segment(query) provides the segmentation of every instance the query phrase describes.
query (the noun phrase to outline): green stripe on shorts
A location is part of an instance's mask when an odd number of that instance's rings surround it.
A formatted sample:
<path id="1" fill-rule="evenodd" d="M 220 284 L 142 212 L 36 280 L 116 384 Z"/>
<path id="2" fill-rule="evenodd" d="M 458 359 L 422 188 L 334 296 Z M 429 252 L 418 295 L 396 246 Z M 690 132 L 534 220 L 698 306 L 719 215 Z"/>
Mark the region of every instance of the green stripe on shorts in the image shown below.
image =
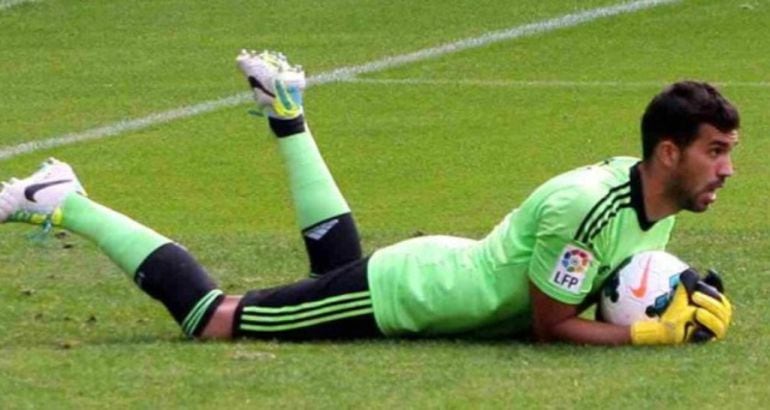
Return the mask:
<path id="1" fill-rule="evenodd" d="M 243 330 L 249 331 L 272 332 L 277 332 L 296 329 L 313 326 L 319 324 L 347 318 L 369 314 L 373 312 L 371 306 L 359 309 L 322 317 L 314 319 L 286 324 L 280 324 L 260 325 L 243 323 L 239 326 Z"/>

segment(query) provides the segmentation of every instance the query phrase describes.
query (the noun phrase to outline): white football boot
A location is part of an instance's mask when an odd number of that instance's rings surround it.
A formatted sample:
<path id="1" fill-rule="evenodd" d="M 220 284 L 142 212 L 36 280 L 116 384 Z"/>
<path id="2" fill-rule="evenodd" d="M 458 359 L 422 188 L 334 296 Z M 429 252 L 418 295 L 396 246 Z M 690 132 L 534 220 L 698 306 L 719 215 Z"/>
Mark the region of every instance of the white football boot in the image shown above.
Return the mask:
<path id="1" fill-rule="evenodd" d="M 270 51 L 264 51 L 260 53 L 253 51 L 242 50 L 236 59 L 237 64 L 246 77 L 254 93 L 254 98 L 260 111 L 271 117 L 281 119 L 290 119 L 298 117 L 302 112 L 302 92 L 306 85 L 305 74 L 301 66 L 291 65 L 283 54 Z"/>
<path id="2" fill-rule="evenodd" d="M 75 192 L 85 195 L 86 192 L 69 164 L 50 158 L 41 165 L 40 169 L 27 178 L 21 180 L 13 178 L 8 182 L 3 182 L 2 191 L 0 191 L 0 222 L 24 222 L 34 224 L 46 224 L 59 225 L 62 217 L 60 206 L 62 202 L 70 193 Z"/>

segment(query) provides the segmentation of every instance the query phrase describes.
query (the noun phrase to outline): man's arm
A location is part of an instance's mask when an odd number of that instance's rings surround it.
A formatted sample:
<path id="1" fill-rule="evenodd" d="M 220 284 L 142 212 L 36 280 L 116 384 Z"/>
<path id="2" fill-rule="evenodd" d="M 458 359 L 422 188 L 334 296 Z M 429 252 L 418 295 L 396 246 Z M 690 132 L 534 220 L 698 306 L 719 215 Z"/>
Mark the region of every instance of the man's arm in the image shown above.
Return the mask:
<path id="1" fill-rule="evenodd" d="M 679 286 L 668 307 L 659 320 L 637 322 L 628 327 L 582 319 L 578 316 L 599 280 L 599 266 L 610 253 L 603 242 L 585 243 L 579 234 L 590 220 L 597 205 L 605 198 L 576 181 L 574 189 L 543 190 L 547 196 L 534 202 L 538 208 L 530 213 L 537 224 L 528 270 L 534 336 L 541 342 L 560 341 L 582 344 L 617 345 L 624 344 L 679 344 L 691 341 L 693 332 L 699 324 L 706 327 L 719 338 L 723 337 L 729 324 L 731 309 L 725 302 L 705 303 L 692 300 L 684 286 Z"/>
<path id="2" fill-rule="evenodd" d="M 611 345 L 631 344 L 631 336 L 630 327 L 589 320 L 578 317 L 580 306 L 567 304 L 557 301 L 544 293 L 530 282 L 530 291 L 533 315 L 533 329 L 534 335 L 539 342 L 545 342 L 562 341 L 580 344 Z"/>
<path id="3" fill-rule="evenodd" d="M 639 321 L 629 327 L 582 319 L 577 316 L 580 312 L 579 305 L 570 305 L 555 300 L 544 293 L 533 284 L 530 284 L 533 315 L 533 329 L 535 337 L 541 342 L 562 341 L 583 344 L 614 345 L 626 344 L 647 345 L 670 345 L 697 341 L 693 336 L 698 326 L 702 326 L 718 339 L 724 338 L 731 319 L 732 309 L 728 300 L 722 294 L 717 298 L 709 296 L 701 291 L 695 290 L 692 294 L 692 300 L 685 285 L 678 286 L 668 307 L 658 321 Z"/>

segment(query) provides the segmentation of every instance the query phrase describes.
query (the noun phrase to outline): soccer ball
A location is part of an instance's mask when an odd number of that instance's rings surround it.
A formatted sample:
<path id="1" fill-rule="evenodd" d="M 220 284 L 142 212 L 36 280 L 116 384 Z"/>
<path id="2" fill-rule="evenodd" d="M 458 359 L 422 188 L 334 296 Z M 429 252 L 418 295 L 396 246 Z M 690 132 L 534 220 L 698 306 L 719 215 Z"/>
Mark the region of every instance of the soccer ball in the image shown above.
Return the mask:
<path id="1" fill-rule="evenodd" d="M 645 251 L 633 255 L 623 262 L 610 276 L 601 291 L 599 302 L 600 317 L 603 321 L 620 325 L 628 325 L 641 320 L 651 320 L 659 317 L 668 305 L 676 287 L 680 280 L 680 274 L 690 267 L 672 254 L 662 251 Z"/>

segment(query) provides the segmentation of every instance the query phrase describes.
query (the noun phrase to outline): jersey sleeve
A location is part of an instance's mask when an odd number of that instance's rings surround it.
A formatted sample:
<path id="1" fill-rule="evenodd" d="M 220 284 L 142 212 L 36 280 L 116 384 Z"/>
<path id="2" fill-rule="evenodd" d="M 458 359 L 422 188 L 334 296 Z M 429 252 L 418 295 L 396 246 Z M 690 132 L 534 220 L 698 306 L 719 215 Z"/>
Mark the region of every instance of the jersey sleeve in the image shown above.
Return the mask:
<path id="1" fill-rule="evenodd" d="M 560 302 L 568 304 L 580 304 L 588 295 L 596 278 L 599 264 L 598 257 L 595 250 L 576 239 L 576 233 L 592 205 L 591 196 L 573 188 L 551 194 L 541 203 L 533 251 L 528 270 L 530 280 L 537 288 L 550 297 Z"/>

